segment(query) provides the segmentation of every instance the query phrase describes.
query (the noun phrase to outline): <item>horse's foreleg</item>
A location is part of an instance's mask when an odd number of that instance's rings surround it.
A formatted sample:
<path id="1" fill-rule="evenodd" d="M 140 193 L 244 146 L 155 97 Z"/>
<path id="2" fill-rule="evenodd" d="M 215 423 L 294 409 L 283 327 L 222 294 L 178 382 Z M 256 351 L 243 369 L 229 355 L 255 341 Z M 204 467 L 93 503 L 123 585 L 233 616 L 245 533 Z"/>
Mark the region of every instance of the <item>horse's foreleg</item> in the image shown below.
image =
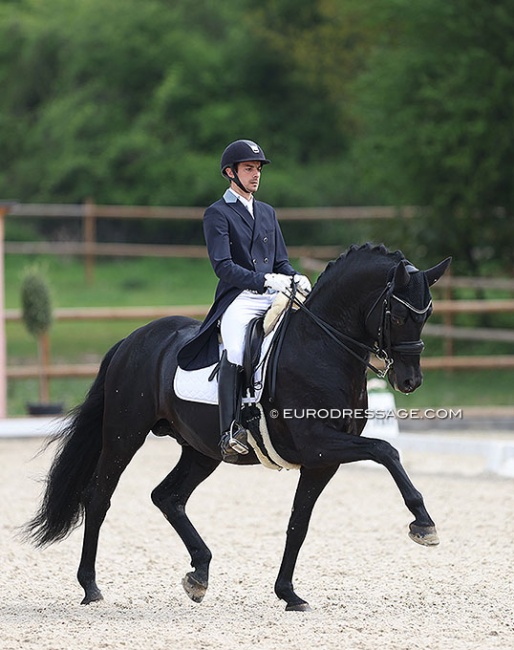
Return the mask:
<path id="1" fill-rule="evenodd" d="M 435 545 L 439 543 L 435 525 L 426 508 L 421 493 L 416 489 L 400 461 L 399 453 L 391 444 L 384 440 L 338 433 L 336 438 L 325 439 L 325 448 L 318 454 L 313 454 L 316 463 L 322 462 L 329 463 L 337 461 L 341 464 L 366 460 L 371 460 L 384 466 L 389 471 L 400 491 L 407 507 L 416 518 L 410 525 L 409 537 L 418 543 L 429 546 Z"/>
<path id="2" fill-rule="evenodd" d="M 330 480 L 338 469 L 338 465 L 318 469 L 310 469 L 302 468 L 294 500 L 292 512 L 288 526 L 286 544 L 282 562 L 275 585 L 275 594 L 287 603 L 286 611 L 307 611 L 311 608 L 306 601 L 298 597 L 294 591 L 292 579 L 299 552 L 306 536 L 313 508 L 318 498 Z"/>
<path id="3" fill-rule="evenodd" d="M 190 496 L 197 486 L 209 476 L 219 465 L 221 461 L 212 459 L 187 446 L 182 449 L 181 459 L 173 470 L 152 492 L 152 501 L 161 511 L 183 541 L 191 557 L 191 565 L 195 571 L 187 573 L 182 582 L 184 588 L 188 596 L 195 602 L 202 602 L 208 587 L 209 567 L 212 555 L 209 549 L 185 513 L 185 506 Z"/>
<path id="4" fill-rule="evenodd" d="M 398 451 L 390 444 L 381 440 L 375 440 L 376 446 L 375 453 L 377 457 L 373 459 L 385 466 L 392 476 L 400 491 L 407 507 L 415 517 L 409 528 L 409 537 L 414 541 L 422 545 L 429 546 L 434 546 L 439 544 L 439 540 L 435 524 L 428 512 L 425 506 L 422 494 L 416 489 L 407 473 L 402 465 Z"/>

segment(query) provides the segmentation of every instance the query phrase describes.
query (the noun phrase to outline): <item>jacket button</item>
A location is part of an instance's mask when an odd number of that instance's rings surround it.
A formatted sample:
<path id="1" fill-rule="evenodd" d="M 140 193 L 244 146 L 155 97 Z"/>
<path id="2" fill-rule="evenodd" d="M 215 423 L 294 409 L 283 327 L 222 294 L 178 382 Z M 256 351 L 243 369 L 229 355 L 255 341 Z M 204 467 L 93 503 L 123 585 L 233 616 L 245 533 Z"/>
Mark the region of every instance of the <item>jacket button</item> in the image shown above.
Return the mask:
<path id="1" fill-rule="evenodd" d="M 265 242 L 265 244 L 268 240 L 268 237 L 267 236 L 263 238 L 263 242 Z"/>
<path id="2" fill-rule="evenodd" d="M 267 263 L 268 262 L 268 258 L 266 258 L 268 257 L 264 258 L 264 263 Z"/>
<path id="3" fill-rule="evenodd" d="M 256 259 L 252 259 L 252 263 L 255 264 L 257 263 L 257 260 Z"/>

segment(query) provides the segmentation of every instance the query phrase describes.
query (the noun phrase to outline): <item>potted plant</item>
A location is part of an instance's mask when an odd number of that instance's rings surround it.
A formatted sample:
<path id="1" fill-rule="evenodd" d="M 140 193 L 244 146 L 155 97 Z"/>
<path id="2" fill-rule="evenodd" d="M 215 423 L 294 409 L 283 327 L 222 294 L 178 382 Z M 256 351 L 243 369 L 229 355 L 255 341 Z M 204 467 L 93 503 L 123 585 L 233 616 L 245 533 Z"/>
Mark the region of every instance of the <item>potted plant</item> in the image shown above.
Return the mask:
<path id="1" fill-rule="evenodd" d="M 24 273 L 21 288 L 22 319 L 27 330 L 37 341 L 38 349 L 39 384 L 39 403 L 31 403 L 27 405 L 28 412 L 33 415 L 43 415 L 60 414 L 63 410 L 63 404 L 50 404 L 50 385 L 48 371 L 50 364 L 50 344 L 49 331 L 53 320 L 51 294 L 46 278 L 40 267 L 31 265 Z"/>

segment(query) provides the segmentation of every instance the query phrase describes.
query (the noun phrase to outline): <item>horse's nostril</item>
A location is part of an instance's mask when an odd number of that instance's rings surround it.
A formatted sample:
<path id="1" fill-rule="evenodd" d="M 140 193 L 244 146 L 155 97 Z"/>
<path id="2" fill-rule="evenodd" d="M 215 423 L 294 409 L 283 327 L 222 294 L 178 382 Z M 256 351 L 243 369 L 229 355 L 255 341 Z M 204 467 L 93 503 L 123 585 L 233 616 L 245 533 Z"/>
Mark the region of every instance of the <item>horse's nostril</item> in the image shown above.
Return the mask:
<path id="1" fill-rule="evenodd" d="M 412 392 L 416 390 L 421 384 L 421 380 L 418 380 L 414 378 L 406 378 L 403 383 L 404 391 L 406 393 Z"/>

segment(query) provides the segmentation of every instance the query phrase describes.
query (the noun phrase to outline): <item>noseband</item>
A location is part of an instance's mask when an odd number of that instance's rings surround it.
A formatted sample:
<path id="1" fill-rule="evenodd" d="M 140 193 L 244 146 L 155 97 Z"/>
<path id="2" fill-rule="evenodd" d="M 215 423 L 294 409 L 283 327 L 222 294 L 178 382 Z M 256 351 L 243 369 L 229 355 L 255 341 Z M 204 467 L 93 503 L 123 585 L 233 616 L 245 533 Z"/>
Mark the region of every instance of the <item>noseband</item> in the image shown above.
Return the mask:
<path id="1" fill-rule="evenodd" d="M 388 283 L 370 309 L 365 320 L 366 323 L 377 306 L 381 303 L 381 308 L 380 323 L 377 335 L 377 343 L 374 353 L 377 357 L 382 359 L 387 364 L 383 376 L 385 375 L 393 364 L 392 353 L 396 353 L 408 355 L 420 355 L 424 349 L 424 344 L 421 339 L 396 344 L 392 344 L 391 339 L 391 301 L 395 300 L 407 307 L 408 310 L 416 314 L 421 315 L 426 314 L 432 305 L 432 299 L 423 309 L 419 309 L 399 297 L 393 293 L 392 282 Z"/>
<path id="2" fill-rule="evenodd" d="M 394 362 L 392 353 L 411 355 L 420 355 L 424 348 L 424 344 L 422 340 L 404 342 L 393 345 L 391 341 L 391 303 L 393 299 L 401 303 L 411 311 L 419 315 L 426 314 L 432 305 L 431 299 L 427 306 L 420 310 L 397 296 L 393 292 L 392 282 L 388 282 L 368 312 L 365 319 L 365 324 L 376 309 L 380 304 L 381 310 L 378 330 L 375 345 L 371 347 L 341 332 L 326 322 L 315 314 L 295 297 L 297 287 L 293 286 L 293 292 L 290 298 L 292 307 L 293 302 L 316 323 L 331 339 L 365 365 L 379 377 L 384 378 L 388 373 Z M 348 343 L 374 355 L 385 363 L 384 369 L 380 370 L 353 350 Z"/>

